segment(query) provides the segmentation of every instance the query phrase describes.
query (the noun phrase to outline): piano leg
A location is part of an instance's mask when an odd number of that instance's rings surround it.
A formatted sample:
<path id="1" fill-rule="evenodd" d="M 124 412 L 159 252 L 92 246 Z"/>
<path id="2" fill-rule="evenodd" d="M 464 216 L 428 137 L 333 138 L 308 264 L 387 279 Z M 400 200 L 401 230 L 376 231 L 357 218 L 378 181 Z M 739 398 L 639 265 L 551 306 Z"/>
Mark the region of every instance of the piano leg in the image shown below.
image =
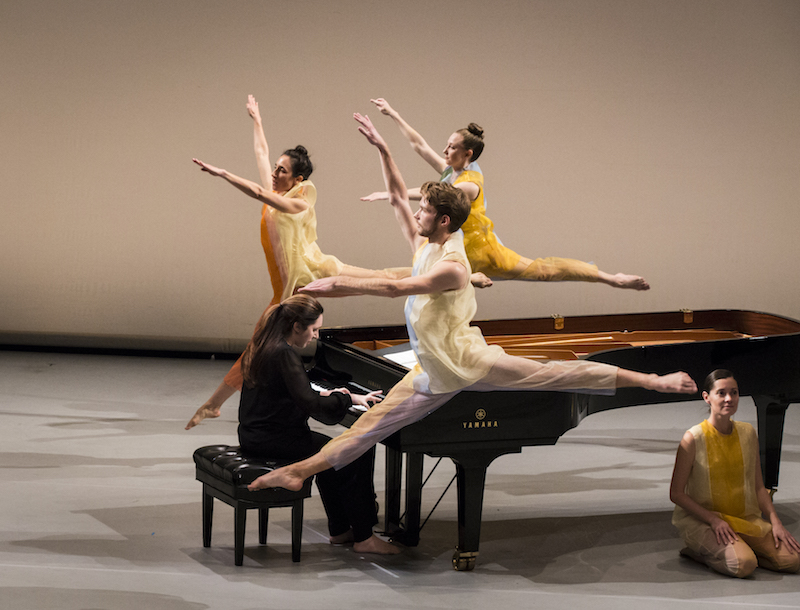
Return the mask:
<path id="1" fill-rule="evenodd" d="M 520 452 L 521 447 L 513 446 L 501 449 L 473 450 L 456 455 L 428 454 L 434 457 L 450 457 L 456 465 L 458 496 L 458 543 L 453 558 L 453 568 L 461 572 L 474 569 L 479 549 L 483 499 L 486 471 L 490 463 L 501 455 Z M 407 546 L 417 546 L 419 542 L 421 515 L 421 496 L 424 454 L 413 452 L 406 453 L 406 511 L 404 527 L 400 525 L 400 508 L 402 453 L 387 447 L 386 454 L 386 532 L 395 540 Z"/>
<path id="2" fill-rule="evenodd" d="M 760 454 L 763 478 L 765 487 L 774 493 L 777 489 L 785 415 L 788 403 L 782 402 L 777 398 L 772 396 L 754 395 L 753 399 L 757 407 L 758 429 Z"/>
<path id="3" fill-rule="evenodd" d="M 421 512 L 423 470 L 424 454 L 411 452 L 406 455 L 406 508 L 405 531 L 402 542 L 407 546 L 417 546 L 419 542 Z"/>
<path id="4" fill-rule="evenodd" d="M 482 513 L 482 508 L 486 470 L 491 462 L 500 455 L 495 449 L 487 451 L 475 451 L 452 458 L 456 465 L 458 493 L 458 545 L 453 556 L 453 568 L 458 571 L 468 571 L 474 568 L 479 552 L 479 548 Z"/>
<path id="5" fill-rule="evenodd" d="M 402 488 L 402 452 L 401 452 L 386 446 L 385 459 L 386 463 L 385 470 L 385 503 L 384 532 L 391 537 L 395 533 L 401 531 L 400 516 L 401 486 Z"/>
<path id="6" fill-rule="evenodd" d="M 386 533 L 390 535 L 392 540 L 399 542 L 405 546 L 413 547 L 419 545 L 423 468 L 424 454 L 411 452 L 406 454 L 405 526 L 400 523 L 400 507 L 402 460 L 402 453 L 387 448 L 387 480 L 386 484 L 387 492 Z M 392 505 L 389 505 L 391 487 Z M 389 452 L 393 453 L 390 461 Z"/>

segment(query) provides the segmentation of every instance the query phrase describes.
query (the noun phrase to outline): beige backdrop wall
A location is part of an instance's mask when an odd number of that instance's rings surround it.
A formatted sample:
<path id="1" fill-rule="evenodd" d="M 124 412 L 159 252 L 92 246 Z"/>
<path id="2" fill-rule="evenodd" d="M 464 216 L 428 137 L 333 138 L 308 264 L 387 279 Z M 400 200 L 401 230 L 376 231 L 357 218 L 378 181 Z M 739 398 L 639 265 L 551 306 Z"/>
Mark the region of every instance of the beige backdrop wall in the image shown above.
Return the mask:
<path id="1" fill-rule="evenodd" d="M 360 202 L 359 197 L 383 186 L 377 156 L 357 132 L 352 112 L 369 112 L 387 138 L 410 185 L 437 177 L 408 147 L 390 120 L 371 109 L 370 97 L 385 96 L 438 150 L 452 131 L 474 120 L 485 127 L 487 146 L 482 159 L 490 213 L 503 242 L 527 256 L 560 255 L 595 261 L 602 269 L 643 274 L 654 288 L 645 294 L 588 284 L 503 283 L 479 294 L 479 318 L 497 318 L 714 308 L 757 309 L 799 318 L 800 210 L 800 3 L 793 1 L 552 0 L 432 2 L 428 1 L 165 2 L 33 1 L 0 4 L 0 198 L 0 330 L 5 338 L 35 333 L 96 337 L 131 336 L 215 346 L 244 341 L 271 294 L 258 229 L 260 206 L 222 181 L 201 173 L 190 161 L 194 156 L 257 180 L 246 95 L 258 98 L 274 152 L 303 143 L 313 154 L 321 248 L 352 264 L 377 267 L 405 265 L 410 255 L 386 204 Z M 402 321 L 402 302 L 361 297 L 325 301 L 327 325 L 352 325 Z"/>

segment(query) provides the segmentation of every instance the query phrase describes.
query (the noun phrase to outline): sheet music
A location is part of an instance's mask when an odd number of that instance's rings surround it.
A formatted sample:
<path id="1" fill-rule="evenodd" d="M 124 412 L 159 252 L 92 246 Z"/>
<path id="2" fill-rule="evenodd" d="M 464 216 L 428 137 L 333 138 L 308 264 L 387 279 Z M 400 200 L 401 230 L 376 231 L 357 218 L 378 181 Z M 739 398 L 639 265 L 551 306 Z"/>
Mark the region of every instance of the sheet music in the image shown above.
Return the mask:
<path id="1" fill-rule="evenodd" d="M 413 368 L 417 364 L 416 358 L 412 349 L 393 353 L 387 353 L 383 354 L 383 357 L 409 369 Z"/>

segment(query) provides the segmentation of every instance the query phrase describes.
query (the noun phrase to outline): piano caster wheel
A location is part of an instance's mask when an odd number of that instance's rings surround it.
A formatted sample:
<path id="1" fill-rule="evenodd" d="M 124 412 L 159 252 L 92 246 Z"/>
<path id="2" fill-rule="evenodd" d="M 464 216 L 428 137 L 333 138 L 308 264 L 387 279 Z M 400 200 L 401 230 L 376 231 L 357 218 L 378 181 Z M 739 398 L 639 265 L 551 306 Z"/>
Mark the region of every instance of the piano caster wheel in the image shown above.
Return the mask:
<path id="1" fill-rule="evenodd" d="M 460 552 L 457 547 L 452 558 L 454 571 L 471 571 L 474 569 L 476 561 L 478 555 L 478 551 L 470 552 Z"/>

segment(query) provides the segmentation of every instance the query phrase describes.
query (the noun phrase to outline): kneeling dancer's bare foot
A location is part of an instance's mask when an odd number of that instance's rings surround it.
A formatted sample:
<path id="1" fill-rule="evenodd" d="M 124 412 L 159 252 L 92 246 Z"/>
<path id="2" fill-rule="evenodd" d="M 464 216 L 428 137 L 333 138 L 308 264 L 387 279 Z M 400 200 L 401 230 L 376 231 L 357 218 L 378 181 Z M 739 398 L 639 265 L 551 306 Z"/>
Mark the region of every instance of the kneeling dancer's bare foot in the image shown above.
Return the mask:
<path id="1" fill-rule="evenodd" d="M 706 565 L 706 562 L 703 557 L 689 548 L 685 547 L 679 551 L 679 555 L 695 561 L 702 564 Z"/>

